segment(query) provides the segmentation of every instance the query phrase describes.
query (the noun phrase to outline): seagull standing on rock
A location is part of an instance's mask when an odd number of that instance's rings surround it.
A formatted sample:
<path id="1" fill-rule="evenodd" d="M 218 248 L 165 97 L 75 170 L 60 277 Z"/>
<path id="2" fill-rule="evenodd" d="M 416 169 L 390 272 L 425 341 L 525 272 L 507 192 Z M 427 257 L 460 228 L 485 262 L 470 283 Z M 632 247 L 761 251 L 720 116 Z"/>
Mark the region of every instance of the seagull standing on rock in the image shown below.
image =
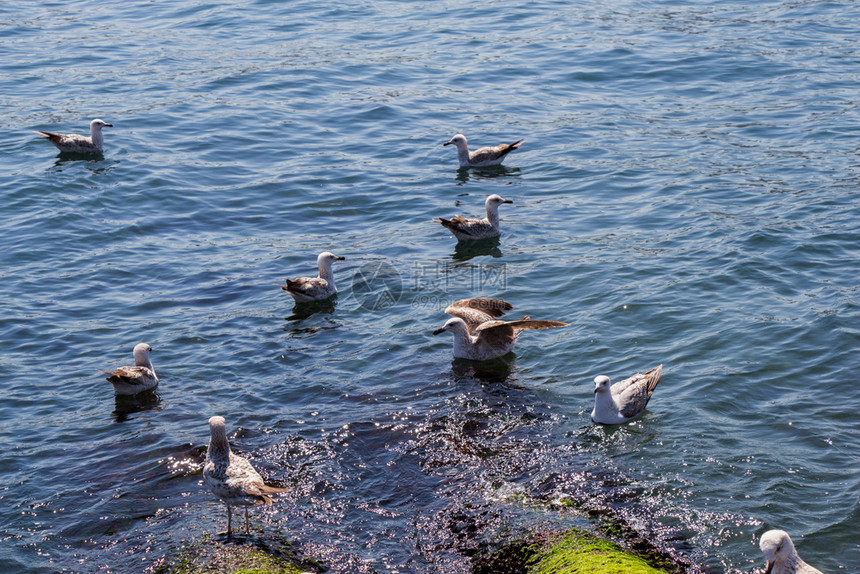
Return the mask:
<path id="1" fill-rule="evenodd" d="M 291 489 L 272 487 L 264 484 L 263 479 L 246 459 L 231 452 L 230 446 L 226 435 L 225 420 L 222 416 L 214 416 L 209 419 L 210 433 L 210 440 L 203 469 L 204 481 L 210 488 L 227 506 L 228 521 L 226 535 L 232 536 L 232 506 L 243 506 L 245 518 L 245 534 L 249 533 L 248 514 L 248 506 L 257 504 L 272 505 L 271 494 L 285 492 Z"/>
<path id="2" fill-rule="evenodd" d="M 454 345 L 453 354 L 455 358 L 481 361 L 494 359 L 503 356 L 512 350 L 521 332 L 528 329 L 541 329 L 568 326 L 564 322 L 544 320 L 531 320 L 527 317 L 517 321 L 496 320 L 514 307 L 509 303 L 498 299 L 484 298 L 472 298 L 453 302 L 444 312 L 454 317 L 446 322 L 444 326 L 434 331 L 434 336 L 443 332 L 451 332 L 454 337 Z"/>
<path id="3" fill-rule="evenodd" d="M 461 167 L 483 167 L 500 165 L 507 155 L 512 151 L 520 147 L 524 140 L 522 139 L 510 144 L 502 144 L 492 147 L 484 147 L 472 152 L 469 151 L 466 137 L 462 134 L 456 134 L 447 142 L 442 146 L 455 145 L 457 149 L 458 160 Z"/>
<path id="4" fill-rule="evenodd" d="M 104 142 L 101 128 L 114 126 L 100 119 L 93 119 L 90 124 L 91 135 L 89 137 L 77 134 L 60 134 L 36 130 L 36 132 L 53 143 L 61 152 L 74 153 L 98 153 L 102 152 Z"/>
<path id="5" fill-rule="evenodd" d="M 771 530 L 762 535 L 760 542 L 760 548 L 767 561 L 766 574 L 822 574 L 822 572 L 806 563 L 800 558 L 788 534 L 781 530 Z"/>
<path id="6" fill-rule="evenodd" d="M 486 199 L 485 204 L 487 216 L 482 219 L 473 219 L 457 216 L 450 219 L 438 218 L 433 220 L 450 230 L 453 235 L 460 241 L 482 239 L 498 237 L 500 233 L 498 209 L 501 204 L 512 204 L 513 200 L 507 200 L 496 194 L 492 194 Z"/>
<path id="7" fill-rule="evenodd" d="M 155 389 L 159 383 L 149 356 L 152 349 L 147 343 L 138 343 L 133 350 L 133 354 L 135 361 L 135 366 L 126 366 L 117 368 L 114 372 L 100 371 L 110 376 L 105 379 L 113 384 L 116 394 L 121 395 L 133 395 Z"/>
<path id="8" fill-rule="evenodd" d="M 636 374 L 629 378 L 610 386 L 610 378 L 606 376 L 598 376 L 594 379 L 595 385 L 594 393 L 595 399 L 595 405 L 591 415 L 592 420 L 597 423 L 611 425 L 627 422 L 643 412 L 660 379 L 663 364 L 651 369 L 643 374 Z"/>
<path id="9" fill-rule="evenodd" d="M 317 260 L 319 272 L 319 277 L 302 277 L 295 279 L 286 279 L 286 284 L 280 287 L 286 291 L 299 303 L 324 300 L 334 295 L 337 291 L 332 270 L 333 261 L 342 261 L 346 258 L 337 256 L 329 252 L 324 252 L 319 255 Z"/>

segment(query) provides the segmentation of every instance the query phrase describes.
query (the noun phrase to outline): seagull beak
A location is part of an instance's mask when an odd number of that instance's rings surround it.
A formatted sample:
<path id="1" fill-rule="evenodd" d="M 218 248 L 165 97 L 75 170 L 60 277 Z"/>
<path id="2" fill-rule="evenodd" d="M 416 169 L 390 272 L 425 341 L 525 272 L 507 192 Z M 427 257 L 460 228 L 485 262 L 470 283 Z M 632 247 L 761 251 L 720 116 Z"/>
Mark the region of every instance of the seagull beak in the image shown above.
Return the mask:
<path id="1" fill-rule="evenodd" d="M 453 142 L 454 141 L 449 141 L 445 143 L 444 142 L 443 146 L 451 145 Z"/>
<path id="2" fill-rule="evenodd" d="M 764 574 L 771 574 L 772 570 L 774 566 L 774 563 L 768 560 L 767 562 L 767 566 Z"/>
<path id="3" fill-rule="evenodd" d="M 514 202 L 511 200 L 506 200 L 508 199 L 502 201 L 504 202 L 501 203 L 511 204 Z"/>
<path id="4" fill-rule="evenodd" d="M 438 329 L 437 328 L 434 332 L 433 330 L 433 335 L 437 335 L 445 331 L 445 328 L 443 327 Z"/>
<path id="5" fill-rule="evenodd" d="M 593 392 L 595 395 L 598 391 L 598 388 L 596 387 Z"/>
<path id="6" fill-rule="evenodd" d="M 336 259 L 334 260 L 339 261 L 345 261 L 345 257 L 339 256 L 338 256 L 334 258 Z"/>
<path id="7" fill-rule="evenodd" d="M 109 123 L 106 123 L 105 125 L 104 123 L 104 127 L 113 127 L 113 125 Z"/>

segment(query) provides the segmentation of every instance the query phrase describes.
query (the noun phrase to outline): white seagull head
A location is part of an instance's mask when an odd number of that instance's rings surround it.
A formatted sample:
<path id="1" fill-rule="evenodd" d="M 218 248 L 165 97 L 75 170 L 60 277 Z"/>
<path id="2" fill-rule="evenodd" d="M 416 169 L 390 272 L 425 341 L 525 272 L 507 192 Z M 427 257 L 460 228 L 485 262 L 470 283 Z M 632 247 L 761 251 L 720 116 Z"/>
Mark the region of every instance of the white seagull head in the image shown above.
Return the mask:
<path id="1" fill-rule="evenodd" d="M 485 203 L 486 207 L 489 208 L 492 206 L 497 207 L 502 204 L 511 204 L 514 202 L 511 200 L 505 199 L 497 194 L 491 194 L 487 199 Z"/>
<path id="2" fill-rule="evenodd" d="M 133 356 L 137 364 L 146 364 L 149 360 L 149 355 L 152 350 L 151 346 L 145 343 L 139 343 L 134 347 L 133 352 Z"/>
<path id="3" fill-rule="evenodd" d="M 441 327 L 433 332 L 433 335 L 437 335 L 446 332 L 455 332 L 458 330 L 469 331 L 464 321 L 459 318 L 455 317 L 446 321 L 446 323 Z"/>
<path id="4" fill-rule="evenodd" d="M 603 392 L 611 392 L 610 383 L 610 377 L 603 375 L 595 377 L 594 382 L 595 384 L 594 393 Z"/>
<path id="5" fill-rule="evenodd" d="M 104 127 L 113 127 L 112 124 L 106 122 L 100 119 L 93 119 L 90 124 L 91 130 L 100 130 Z"/>
<path id="6" fill-rule="evenodd" d="M 447 142 L 442 145 L 444 146 L 451 145 L 451 144 L 455 145 L 458 149 L 463 149 L 467 147 L 467 141 L 466 137 L 462 134 L 456 134 Z"/>
<path id="7" fill-rule="evenodd" d="M 795 548 L 788 534 L 782 530 L 771 530 L 762 535 L 759 546 L 767 561 L 767 572 L 770 572 L 775 564 L 783 562 L 796 554 Z"/>
<path id="8" fill-rule="evenodd" d="M 320 270 L 326 270 L 331 271 L 332 265 L 335 261 L 343 261 L 346 259 L 344 257 L 338 256 L 330 252 L 323 252 L 318 255 L 317 263 Z"/>

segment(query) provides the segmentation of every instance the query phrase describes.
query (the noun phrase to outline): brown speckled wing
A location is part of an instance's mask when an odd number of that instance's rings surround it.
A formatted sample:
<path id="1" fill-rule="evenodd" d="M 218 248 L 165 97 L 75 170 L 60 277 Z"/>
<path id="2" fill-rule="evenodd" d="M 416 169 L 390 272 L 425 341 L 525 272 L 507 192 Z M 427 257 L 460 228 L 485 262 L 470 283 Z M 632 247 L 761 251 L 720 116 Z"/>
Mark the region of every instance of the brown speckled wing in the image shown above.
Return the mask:
<path id="1" fill-rule="evenodd" d="M 328 283 L 325 279 L 319 278 L 302 277 L 293 280 L 287 279 L 286 286 L 282 287 L 285 290 L 301 294 L 313 298 L 317 298 L 324 295 L 328 287 Z"/>
<path id="2" fill-rule="evenodd" d="M 470 219 L 460 216 L 455 216 L 450 219 L 439 218 L 435 220 L 451 231 L 468 235 L 473 235 L 472 227 L 476 224 L 481 223 L 481 220 L 474 219 Z"/>
<path id="3" fill-rule="evenodd" d="M 467 325 L 472 332 L 480 325 L 503 315 L 507 311 L 511 310 L 514 307 L 509 303 L 498 299 L 486 298 L 473 298 L 456 301 L 446 308 L 445 313 L 455 317 L 461 318 Z"/>
<path id="4" fill-rule="evenodd" d="M 151 378 L 155 376 L 149 368 L 141 366 L 128 366 L 124 367 L 118 367 L 114 372 L 101 371 L 111 376 L 107 379 L 110 381 L 114 379 L 118 382 L 125 382 L 133 384 L 141 384 L 144 378 Z"/>
<path id="5" fill-rule="evenodd" d="M 474 164 L 491 161 L 495 161 L 504 158 L 507 154 L 516 149 L 521 145 L 524 140 L 520 140 L 511 144 L 503 144 L 492 147 L 487 147 L 481 148 L 470 153 L 470 162 Z"/>
<path id="6" fill-rule="evenodd" d="M 476 344 L 481 345 L 485 345 L 494 349 L 502 349 L 512 346 L 517 337 L 517 333 L 511 325 L 513 323 L 497 320 L 482 323 L 476 330 L 477 339 Z"/>

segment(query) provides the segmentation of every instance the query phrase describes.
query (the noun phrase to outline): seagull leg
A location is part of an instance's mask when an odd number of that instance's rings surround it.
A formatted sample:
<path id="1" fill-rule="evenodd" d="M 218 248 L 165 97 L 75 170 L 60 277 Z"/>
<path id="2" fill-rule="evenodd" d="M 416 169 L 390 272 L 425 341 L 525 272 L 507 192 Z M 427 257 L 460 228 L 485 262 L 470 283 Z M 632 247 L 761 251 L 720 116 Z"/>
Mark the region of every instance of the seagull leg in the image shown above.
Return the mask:
<path id="1" fill-rule="evenodd" d="M 249 528 L 248 511 L 248 507 L 246 506 L 244 507 L 245 523 L 245 534 L 248 535 L 249 533 Z"/>
<path id="2" fill-rule="evenodd" d="M 228 522 L 227 529 L 227 536 L 231 538 L 232 532 L 232 513 L 231 506 L 227 505 Z"/>

